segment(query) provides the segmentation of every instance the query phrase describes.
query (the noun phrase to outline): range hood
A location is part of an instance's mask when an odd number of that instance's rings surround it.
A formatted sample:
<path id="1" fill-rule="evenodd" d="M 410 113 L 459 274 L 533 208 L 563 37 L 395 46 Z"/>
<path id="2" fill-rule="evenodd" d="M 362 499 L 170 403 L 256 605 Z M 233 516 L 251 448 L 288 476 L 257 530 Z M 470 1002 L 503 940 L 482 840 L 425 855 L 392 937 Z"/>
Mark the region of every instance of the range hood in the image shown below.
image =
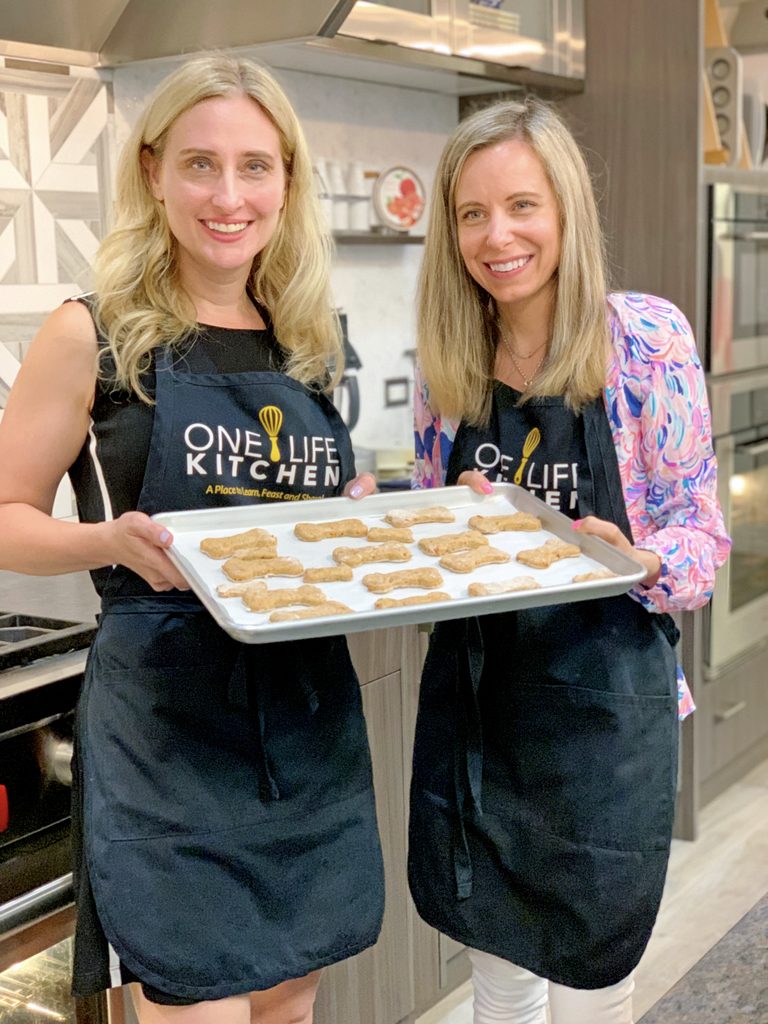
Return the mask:
<path id="1" fill-rule="evenodd" d="M 551 48 L 534 39 L 526 42 L 514 32 L 520 16 L 505 13 L 506 22 L 488 27 L 487 18 L 501 15 L 468 0 L 429 0 L 425 3 L 353 0 L 57 0 L 15 0 L 0 4 L 0 55 L 6 57 L 99 67 L 113 67 L 139 61 L 185 56 L 209 49 L 257 49 L 254 55 L 275 66 L 465 94 L 534 85 L 567 91 L 583 89 L 583 0 L 559 0 L 558 8 L 566 13 L 567 22 L 550 26 Z M 484 32 L 492 45 L 452 46 L 456 25 L 470 38 L 480 39 Z M 563 32 L 575 41 L 576 66 L 563 67 Z"/>

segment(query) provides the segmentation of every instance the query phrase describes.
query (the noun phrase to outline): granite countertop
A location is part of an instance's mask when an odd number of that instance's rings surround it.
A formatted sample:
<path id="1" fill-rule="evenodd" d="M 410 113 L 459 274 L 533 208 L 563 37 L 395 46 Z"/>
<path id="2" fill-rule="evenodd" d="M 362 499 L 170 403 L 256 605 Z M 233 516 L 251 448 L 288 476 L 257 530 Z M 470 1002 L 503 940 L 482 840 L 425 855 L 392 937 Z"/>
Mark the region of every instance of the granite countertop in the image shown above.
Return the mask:
<path id="1" fill-rule="evenodd" d="M 0 611 L 20 614 L 44 616 L 79 622 L 92 622 L 99 609 L 99 601 L 87 572 L 82 572 L 53 576 L 29 576 L 0 570 Z"/>

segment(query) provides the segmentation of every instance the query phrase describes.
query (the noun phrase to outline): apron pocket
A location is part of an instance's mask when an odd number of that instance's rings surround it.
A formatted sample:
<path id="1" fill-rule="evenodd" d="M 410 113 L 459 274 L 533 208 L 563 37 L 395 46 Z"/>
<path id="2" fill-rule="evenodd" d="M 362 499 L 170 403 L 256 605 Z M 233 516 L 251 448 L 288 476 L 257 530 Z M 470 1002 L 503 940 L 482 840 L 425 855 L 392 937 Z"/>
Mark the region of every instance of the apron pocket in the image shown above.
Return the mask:
<path id="1" fill-rule="evenodd" d="M 498 731 L 486 726 L 483 781 L 483 808 L 501 817 L 570 841 L 619 850 L 654 850 L 668 847 L 674 809 L 677 743 L 676 703 L 673 697 L 637 696 L 570 686 L 537 686 L 517 685 L 495 700 L 500 722 Z"/>
<path id="2" fill-rule="evenodd" d="M 103 658 L 96 658 L 88 675 L 81 712 L 85 791 L 91 816 L 107 839 L 121 840 L 213 833 L 272 818 L 288 818 L 371 789 L 371 766 L 359 688 L 344 643 L 307 647 L 296 645 L 288 673 L 283 645 L 266 645 L 262 650 L 245 652 L 248 663 L 241 702 L 231 701 L 232 658 L 223 656 L 221 663 L 201 663 L 184 667 L 139 664 L 105 668 Z"/>

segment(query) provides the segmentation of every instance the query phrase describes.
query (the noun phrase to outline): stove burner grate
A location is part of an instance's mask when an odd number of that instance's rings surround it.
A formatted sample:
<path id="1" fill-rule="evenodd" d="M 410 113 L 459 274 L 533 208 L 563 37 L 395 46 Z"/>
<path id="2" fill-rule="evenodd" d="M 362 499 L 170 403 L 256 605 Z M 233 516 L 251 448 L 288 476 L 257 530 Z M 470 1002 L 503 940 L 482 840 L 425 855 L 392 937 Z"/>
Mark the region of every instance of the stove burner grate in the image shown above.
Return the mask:
<path id="1" fill-rule="evenodd" d="M 89 646 L 96 632 L 96 623 L 87 623 L 0 611 L 0 671 L 25 665 L 40 658 L 81 649 Z"/>

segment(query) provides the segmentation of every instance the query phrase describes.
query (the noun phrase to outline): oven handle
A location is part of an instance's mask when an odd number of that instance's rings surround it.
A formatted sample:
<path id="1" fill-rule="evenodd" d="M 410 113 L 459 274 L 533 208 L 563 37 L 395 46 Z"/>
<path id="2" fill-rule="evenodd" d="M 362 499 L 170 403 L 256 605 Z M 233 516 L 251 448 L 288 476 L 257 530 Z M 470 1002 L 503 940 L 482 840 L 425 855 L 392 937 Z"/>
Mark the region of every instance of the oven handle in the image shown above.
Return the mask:
<path id="1" fill-rule="evenodd" d="M 763 231 L 757 230 L 744 233 L 745 234 L 731 234 L 720 236 L 725 240 L 742 242 L 763 241 L 768 241 L 768 231 Z"/>
<path id="2" fill-rule="evenodd" d="M 768 452 L 768 439 L 762 439 L 750 443 L 740 444 L 736 446 L 736 450 L 751 456 L 758 456 Z"/>
<path id="3" fill-rule="evenodd" d="M 7 933 L 32 923 L 42 917 L 73 903 L 73 893 L 72 874 L 68 873 L 20 896 L 0 905 L 0 935 Z"/>

